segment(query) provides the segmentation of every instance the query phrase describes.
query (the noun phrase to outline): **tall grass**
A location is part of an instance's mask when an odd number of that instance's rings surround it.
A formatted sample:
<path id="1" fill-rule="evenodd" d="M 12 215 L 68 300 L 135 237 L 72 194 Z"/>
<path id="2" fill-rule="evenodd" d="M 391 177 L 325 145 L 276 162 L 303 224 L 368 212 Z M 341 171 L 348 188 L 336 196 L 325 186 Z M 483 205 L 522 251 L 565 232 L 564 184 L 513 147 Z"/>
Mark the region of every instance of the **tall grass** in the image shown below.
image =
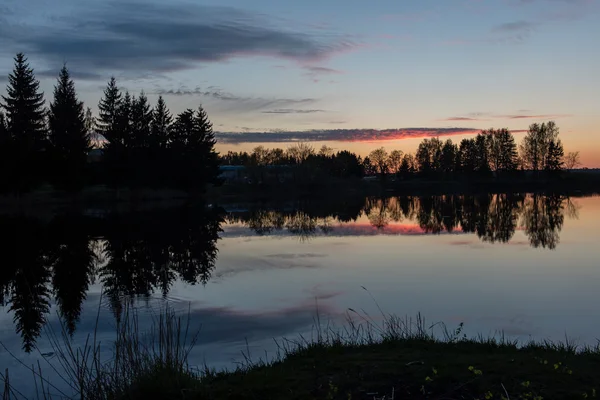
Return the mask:
<path id="1" fill-rule="evenodd" d="M 56 372 L 62 382 L 60 389 L 57 382 L 51 382 L 43 375 L 41 365 L 26 366 L 34 376 L 38 399 L 64 398 L 94 400 L 155 398 L 171 398 L 184 399 L 202 392 L 203 383 L 228 372 L 211 370 L 206 367 L 201 371 L 192 370 L 188 364 L 188 357 L 197 340 L 198 332 L 190 332 L 190 312 L 186 318 L 178 317 L 172 309 L 166 307 L 153 317 L 151 328 L 147 331 L 140 331 L 138 311 L 127 306 L 116 328 L 116 339 L 108 345 L 113 356 L 104 359 L 105 352 L 97 335 L 99 311 L 94 332 L 87 336 L 83 346 L 75 347 L 62 320 L 59 333 L 49 327 L 45 329 L 58 365 L 46 360 L 49 368 Z M 367 346 L 385 343 L 429 342 L 434 343 L 467 343 L 484 345 L 490 348 L 517 348 L 575 354 L 580 353 L 600 354 L 600 343 L 595 346 L 579 346 L 567 338 L 565 342 L 554 342 L 548 341 L 520 343 L 506 338 L 502 333 L 490 337 L 480 336 L 469 339 L 462 331 L 462 323 L 455 329 L 449 329 L 442 323 L 428 324 L 421 314 L 403 318 L 380 311 L 381 315 L 375 318 L 365 312 L 348 309 L 345 324 L 339 328 L 330 321 L 323 322 L 317 310 L 312 332 L 307 336 L 299 336 L 295 339 L 275 339 L 277 353 L 270 359 L 253 360 L 249 350 L 242 353 L 244 361 L 238 365 L 236 373 L 250 372 L 253 368 L 268 366 L 291 357 L 299 356 L 308 351 L 328 350 L 338 347 L 345 348 Z M 0 374 L 4 384 L 2 400 L 29 399 L 11 385 L 8 370 Z M 0 343 L 15 359 L 19 359 Z"/>
<path id="2" fill-rule="evenodd" d="M 149 331 L 140 331 L 138 311 L 128 306 L 116 328 L 116 338 L 110 345 L 113 354 L 105 359 L 102 344 L 97 336 L 98 322 L 97 316 L 94 333 L 89 334 L 82 347 L 75 347 L 61 317 L 61 327 L 58 333 L 48 326 L 45 330 L 58 365 L 47 360 L 47 367 L 56 372 L 62 382 L 61 387 L 45 378 L 40 363 L 37 368 L 27 366 L 2 345 L 11 356 L 33 373 L 38 399 L 66 398 L 91 400 L 149 398 L 156 396 L 160 398 L 168 398 L 175 394 L 180 397 L 182 390 L 188 390 L 199 383 L 199 376 L 190 369 L 187 361 L 191 350 L 196 343 L 198 332 L 191 334 L 189 330 L 189 316 L 184 320 L 168 307 L 162 309 L 158 315 L 153 317 Z M 3 400 L 28 398 L 11 385 L 7 370 L 0 378 L 4 381 Z"/>

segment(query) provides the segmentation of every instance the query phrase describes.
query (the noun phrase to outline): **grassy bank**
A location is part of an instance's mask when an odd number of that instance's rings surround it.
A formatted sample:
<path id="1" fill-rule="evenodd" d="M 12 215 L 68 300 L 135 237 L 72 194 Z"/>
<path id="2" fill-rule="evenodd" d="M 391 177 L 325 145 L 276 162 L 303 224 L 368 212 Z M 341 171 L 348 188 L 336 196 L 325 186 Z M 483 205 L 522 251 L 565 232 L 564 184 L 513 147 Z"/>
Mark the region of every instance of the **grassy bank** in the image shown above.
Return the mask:
<path id="1" fill-rule="evenodd" d="M 450 332 L 438 323 L 430 327 L 420 316 L 413 320 L 386 316 L 382 324 L 377 324 L 372 319 L 359 316 L 359 322 L 349 320 L 345 328 L 338 330 L 327 328 L 315 329 L 314 337 L 278 341 L 279 352 L 274 361 L 254 361 L 245 353 L 241 367 L 233 371 L 215 372 L 206 367 L 200 370 L 188 366 L 187 358 L 195 340 L 185 340 L 190 337 L 186 326 L 170 312 L 158 318 L 150 333 L 139 333 L 137 317 L 129 318 L 119 328 L 113 356 L 107 363 L 100 360 L 99 345 L 92 337 L 83 349 L 72 349 L 67 335 L 52 336 L 52 342 L 61 364 L 63 377 L 75 394 L 72 398 L 101 399 L 389 399 L 569 399 L 600 398 L 600 348 L 578 347 L 571 343 L 533 342 L 521 345 L 501 338 L 467 338 L 461 333 L 462 327 Z M 66 394 L 57 390 L 36 371 L 32 370 L 47 398 L 65 398 Z M 3 399 L 24 398 L 7 383 Z"/>

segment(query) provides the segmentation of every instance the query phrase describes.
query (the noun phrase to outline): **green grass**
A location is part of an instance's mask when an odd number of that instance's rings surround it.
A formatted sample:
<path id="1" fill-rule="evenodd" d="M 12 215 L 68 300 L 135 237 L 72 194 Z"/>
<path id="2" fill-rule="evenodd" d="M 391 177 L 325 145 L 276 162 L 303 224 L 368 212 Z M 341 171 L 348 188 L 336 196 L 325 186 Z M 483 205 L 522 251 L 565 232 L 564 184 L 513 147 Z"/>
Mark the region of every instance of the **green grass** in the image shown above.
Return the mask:
<path id="1" fill-rule="evenodd" d="M 600 347 L 577 347 L 573 342 L 534 342 L 521 344 L 505 339 L 500 335 L 493 338 L 467 338 L 462 332 L 462 325 L 450 332 L 443 324 L 428 325 L 419 315 L 414 319 L 384 315 L 383 322 L 378 323 L 369 316 L 349 310 L 347 323 L 340 329 L 322 324 L 317 317 L 312 338 L 283 339 L 277 340 L 279 350 L 275 361 L 252 360 L 247 353 L 243 355 L 243 362 L 236 370 L 217 372 L 206 367 L 202 370 L 191 369 L 187 363 L 188 354 L 195 341 L 195 336 L 188 342 L 187 326 L 167 309 L 155 322 L 153 329 L 147 333 L 139 332 L 136 313 L 128 313 L 117 333 L 117 339 L 113 345 L 114 357 L 104 362 L 100 360 L 99 345 L 92 336 L 83 349 L 73 349 L 66 335 L 50 336 L 63 368 L 63 376 L 77 394 L 74 398 L 95 399 L 357 399 L 582 399 L 600 398 Z M 51 384 L 34 371 L 45 398 L 50 398 Z M 4 399 L 19 398 L 18 394 L 6 388 Z"/>

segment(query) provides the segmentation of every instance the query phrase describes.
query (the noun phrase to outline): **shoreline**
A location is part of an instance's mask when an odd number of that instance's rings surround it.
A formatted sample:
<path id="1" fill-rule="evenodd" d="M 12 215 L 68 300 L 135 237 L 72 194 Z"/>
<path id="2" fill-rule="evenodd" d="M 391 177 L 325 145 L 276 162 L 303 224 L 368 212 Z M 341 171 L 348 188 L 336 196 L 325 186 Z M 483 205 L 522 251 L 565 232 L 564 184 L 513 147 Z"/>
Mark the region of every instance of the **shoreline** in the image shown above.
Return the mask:
<path id="1" fill-rule="evenodd" d="M 20 196 L 4 194 L 0 195 L 0 213 L 8 214 L 21 212 L 31 209 L 99 208 L 104 209 L 150 208 L 175 207 L 197 202 L 212 203 L 216 204 L 242 200 L 260 202 L 309 198 L 377 197 L 398 196 L 430 196 L 450 194 L 464 195 L 511 193 L 549 193 L 575 196 L 585 194 L 592 195 L 600 193 L 600 181 L 588 180 L 535 181 L 428 181 L 424 180 L 383 182 L 359 180 L 333 181 L 328 184 L 302 185 L 287 184 L 283 185 L 235 185 L 227 184 L 217 187 L 209 187 L 205 192 L 189 193 L 184 191 L 165 188 L 122 188 L 116 189 L 103 185 L 89 186 L 76 193 L 68 193 L 46 186 Z"/>

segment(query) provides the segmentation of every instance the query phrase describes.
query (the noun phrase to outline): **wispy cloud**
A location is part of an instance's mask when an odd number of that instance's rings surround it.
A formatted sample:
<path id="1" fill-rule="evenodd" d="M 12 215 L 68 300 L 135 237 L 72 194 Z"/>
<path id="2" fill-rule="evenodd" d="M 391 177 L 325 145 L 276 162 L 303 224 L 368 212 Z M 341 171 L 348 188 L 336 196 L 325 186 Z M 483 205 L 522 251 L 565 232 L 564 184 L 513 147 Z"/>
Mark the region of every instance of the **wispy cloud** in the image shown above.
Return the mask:
<path id="1" fill-rule="evenodd" d="M 171 2 L 161 4 L 130 1 L 107 1 L 75 7 L 69 13 L 55 18 L 61 23 L 39 23 L 29 26 L 24 15 L 21 21 L 17 16 L 12 19 L 11 25 L 1 29 L 13 32 L 8 38 L 12 46 L 28 49 L 47 60 L 48 64 L 61 64 L 66 59 L 75 69 L 81 69 L 94 74 L 116 71 L 131 75 L 150 71 L 156 73 L 190 69 L 201 63 L 224 61 L 236 57 L 261 55 L 293 60 L 304 64 L 326 59 L 337 53 L 355 49 L 359 46 L 344 36 L 331 32 L 303 30 L 295 31 L 287 27 L 278 26 L 276 19 L 234 8 Z"/>
<path id="2" fill-rule="evenodd" d="M 231 111 L 243 112 L 258 111 L 274 108 L 263 112 L 276 114 L 293 113 L 306 113 L 323 112 L 324 110 L 311 109 L 305 110 L 292 108 L 289 106 L 305 106 L 316 103 L 319 99 L 311 98 L 269 98 L 237 95 L 224 91 L 218 87 L 212 86 L 205 88 L 199 87 L 189 88 L 184 86 L 180 86 L 176 88 L 158 88 L 151 93 L 166 96 L 196 96 L 203 97 L 224 106 Z"/>
<path id="3" fill-rule="evenodd" d="M 334 141 L 345 142 L 368 141 L 382 141 L 443 136 L 477 134 L 481 129 L 467 128 L 457 128 L 411 128 L 378 130 L 374 129 L 342 129 L 320 130 L 296 131 L 266 132 L 217 132 L 216 135 L 218 141 L 222 143 L 265 143 L 274 142 L 289 143 L 301 141 Z"/>
<path id="4" fill-rule="evenodd" d="M 324 77 L 328 76 L 333 75 L 343 74 L 343 71 L 331 68 L 319 66 L 306 66 L 302 68 L 307 71 L 304 75 L 312 80 L 316 83 L 321 81 L 320 80 Z"/>
<path id="5" fill-rule="evenodd" d="M 518 110 L 518 114 L 507 114 L 501 115 L 489 113 L 476 112 L 468 113 L 468 117 L 462 116 L 455 116 L 442 119 L 440 121 L 489 121 L 490 118 L 497 119 L 510 119 L 514 120 L 525 119 L 547 119 L 549 120 L 559 118 L 571 117 L 573 115 L 567 114 L 522 114 L 524 113 L 531 112 L 531 110 Z"/>
<path id="6" fill-rule="evenodd" d="M 504 115 L 498 116 L 498 118 L 513 119 L 552 119 L 570 117 L 573 115 L 567 114 L 557 114 L 535 115 L 528 115 L 516 114 L 514 115 Z"/>
<path id="7" fill-rule="evenodd" d="M 464 117 L 450 117 L 448 118 L 442 119 L 439 121 L 480 121 L 483 120 L 478 118 Z"/>
<path id="8" fill-rule="evenodd" d="M 264 111 L 261 113 L 270 114 L 303 114 L 320 113 L 325 112 L 325 110 L 315 109 L 292 109 L 286 108 L 288 109 L 279 109 Z"/>
<path id="9" fill-rule="evenodd" d="M 535 23 L 528 21 L 517 21 L 515 22 L 503 23 L 492 28 L 492 32 L 501 32 L 499 33 L 508 32 L 516 32 L 529 31 L 533 29 L 536 25 Z"/>

